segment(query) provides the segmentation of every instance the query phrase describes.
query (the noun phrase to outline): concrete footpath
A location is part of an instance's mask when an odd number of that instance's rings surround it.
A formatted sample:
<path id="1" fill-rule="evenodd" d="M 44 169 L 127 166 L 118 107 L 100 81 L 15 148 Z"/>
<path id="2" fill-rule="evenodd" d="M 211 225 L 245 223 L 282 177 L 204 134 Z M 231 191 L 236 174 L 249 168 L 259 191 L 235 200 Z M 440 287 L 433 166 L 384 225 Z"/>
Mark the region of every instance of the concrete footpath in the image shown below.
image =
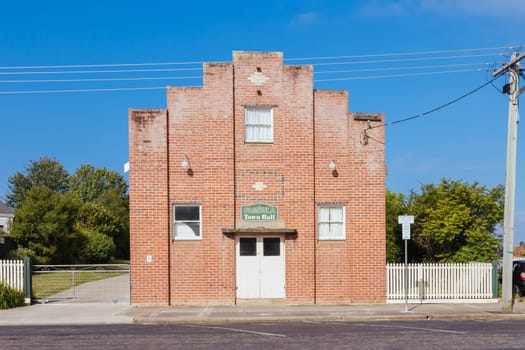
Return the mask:
<path id="1" fill-rule="evenodd" d="M 525 320 L 525 303 L 515 304 L 513 314 L 501 313 L 501 304 L 496 303 L 486 304 L 409 304 L 408 312 L 404 312 L 405 304 L 364 304 L 342 305 L 255 305 L 233 306 L 204 306 L 136 307 L 125 304 L 62 302 L 56 303 L 39 304 L 7 310 L 0 310 L 0 326 L 27 325 L 59 325 L 100 324 L 123 324 L 136 323 L 145 324 L 168 323 L 204 323 L 290 321 L 361 321 L 386 320 L 466 319 L 480 320 L 517 319 Z"/>

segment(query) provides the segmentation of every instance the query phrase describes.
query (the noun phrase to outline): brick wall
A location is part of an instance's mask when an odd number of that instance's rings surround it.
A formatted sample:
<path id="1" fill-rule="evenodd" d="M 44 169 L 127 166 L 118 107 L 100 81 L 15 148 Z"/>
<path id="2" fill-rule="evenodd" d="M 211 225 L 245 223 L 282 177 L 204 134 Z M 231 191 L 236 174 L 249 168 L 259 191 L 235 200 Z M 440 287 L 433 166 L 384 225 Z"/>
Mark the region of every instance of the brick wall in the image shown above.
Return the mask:
<path id="1" fill-rule="evenodd" d="M 349 240 L 350 254 L 350 273 L 353 277 L 352 286 L 352 300 L 362 302 L 386 302 L 386 260 L 385 183 L 386 167 L 384 159 L 384 128 L 380 127 L 367 131 L 371 139 L 365 140 L 363 136 L 363 130 L 368 127 L 366 122 L 354 120 L 358 118 L 366 118 L 368 114 L 361 114 L 349 113 L 351 146 L 353 150 L 352 168 L 356 175 L 352 177 L 351 187 L 352 191 L 349 199 L 355 209 L 347 214 L 347 221 L 352 223 L 351 239 Z M 371 117 L 379 118 L 379 122 L 371 123 L 372 126 L 384 123 L 384 115 L 372 114 Z"/>
<path id="2" fill-rule="evenodd" d="M 131 304 L 169 305 L 169 265 L 169 236 L 168 232 L 169 216 L 169 210 L 167 191 L 167 139 L 166 134 L 167 110 L 129 110 L 129 152 L 130 174 L 129 182 L 130 202 L 130 226 Z M 151 262 L 147 261 L 147 256 L 151 256 Z"/>
<path id="3" fill-rule="evenodd" d="M 235 236 L 223 233 L 223 229 L 233 230 L 246 224 L 240 218 L 241 206 L 262 203 L 278 207 L 280 219 L 271 226 L 297 230 L 297 236 L 287 235 L 285 243 L 286 275 L 286 303 L 339 303 L 385 301 L 385 187 L 384 146 L 376 141 L 365 144 L 361 134 L 368 124 L 348 112 L 348 94 L 343 91 L 313 91 L 313 67 L 284 65 L 282 53 L 270 52 L 233 52 L 233 64 L 222 63 L 204 64 L 204 85 L 196 88 L 168 87 L 167 110 L 130 110 L 130 189 L 132 276 L 132 304 L 232 304 L 236 302 L 235 257 Z M 171 206 L 177 203 L 199 203 L 202 207 L 202 241 L 172 241 Z M 346 241 L 317 241 L 317 207 L 318 203 L 340 203 L 346 206 Z M 270 105 L 273 109 L 274 141 L 269 144 L 244 143 L 244 108 Z M 367 131 L 377 140 L 383 140 L 383 128 Z M 180 164 L 186 157 L 190 162 L 193 174 L 189 175 Z M 331 160 L 336 163 L 338 176 L 334 177 L 328 166 Z M 147 264 L 145 256 L 153 252 L 153 261 Z M 264 190 L 257 189 L 255 183 L 264 183 Z"/>
<path id="4" fill-rule="evenodd" d="M 235 267 L 234 238 L 223 235 L 222 227 L 233 227 L 234 220 L 233 123 L 233 103 L 232 99 L 233 67 L 229 64 L 206 64 L 204 68 L 204 86 L 200 88 L 168 88 L 168 109 L 170 117 L 169 132 L 170 166 L 170 203 L 179 203 L 196 202 L 202 204 L 202 241 L 171 241 L 171 257 L 172 303 L 177 304 L 206 303 L 235 303 Z M 194 176 L 188 176 L 185 170 L 180 166 L 185 154 L 190 160 Z"/>
<path id="5" fill-rule="evenodd" d="M 265 198 L 263 203 L 279 207 L 279 216 L 283 226 L 297 229 L 298 237 L 285 240 L 286 276 L 286 298 L 289 303 L 312 303 L 314 298 L 314 262 L 312 252 L 315 239 L 313 218 L 315 210 L 313 203 L 313 103 L 312 70 L 311 66 L 284 66 L 282 53 L 254 53 L 234 52 L 235 80 L 235 119 L 239 130 L 236 134 L 236 174 L 250 172 L 260 174 L 249 177 L 251 181 L 260 181 L 272 185 L 271 179 L 265 179 L 264 172 L 272 172 L 274 178 L 282 178 L 284 185 L 279 196 Z M 244 144 L 244 106 L 265 106 L 273 106 L 274 140 L 273 144 Z M 239 221 L 240 206 L 253 204 L 266 193 L 272 194 L 272 186 L 261 193 L 248 186 L 246 191 L 238 193 L 237 204 L 237 221 Z M 265 84 L 254 85 L 249 78 L 258 72 L 269 78 Z"/>

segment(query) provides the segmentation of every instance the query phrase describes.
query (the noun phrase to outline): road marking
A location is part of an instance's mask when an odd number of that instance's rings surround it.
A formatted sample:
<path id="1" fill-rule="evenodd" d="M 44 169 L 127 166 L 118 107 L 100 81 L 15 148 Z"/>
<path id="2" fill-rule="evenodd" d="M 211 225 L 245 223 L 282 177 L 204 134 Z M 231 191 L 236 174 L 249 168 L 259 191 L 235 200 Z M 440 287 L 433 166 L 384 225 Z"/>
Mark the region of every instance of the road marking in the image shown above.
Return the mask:
<path id="1" fill-rule="evenodd" d="M 438 329 L 418 327 L 404 326 L 388 325 L 366 324 L 359 324 L 342 322 L 338 323 L 332 322 L 324 322 L 306 321 L 302 321 L 305 323 L 327 324 L 336 325 L 347 325 L 351 324 L 355 325 L 371 327 L 393 328 L 408 329 L 415 330 L 419 330 L 435 332 L 446 333 L 460 334 L 464 334 L 467 332 Z"/>
<path id="2" fill-rule="evenodd" d="M 385 325 L 378 325 L 374 324 L 374 325 L 359 324 L 357 325 L 373 327 L 394 328 L 408 329 L 415 330 L 419 330 L 435 332 L 448 333 L 460 334 L 464 334 L 467 332 L 438 329 L 428 328 L 417 327 L 405 326 Z"/>
<path id="3" fill-rule="evenodd" d="M 216 329 L 232 331 L 234 332 L 247 333 L 261 335 L 277 337 L 287 337 L 286 335 L 280 334 L 261 332 L 253 331 L 240 329 L 224 327 L 214 326 L 191 325 L 190 325 L 184 325 L 188 327 L 203 328 Z"/>

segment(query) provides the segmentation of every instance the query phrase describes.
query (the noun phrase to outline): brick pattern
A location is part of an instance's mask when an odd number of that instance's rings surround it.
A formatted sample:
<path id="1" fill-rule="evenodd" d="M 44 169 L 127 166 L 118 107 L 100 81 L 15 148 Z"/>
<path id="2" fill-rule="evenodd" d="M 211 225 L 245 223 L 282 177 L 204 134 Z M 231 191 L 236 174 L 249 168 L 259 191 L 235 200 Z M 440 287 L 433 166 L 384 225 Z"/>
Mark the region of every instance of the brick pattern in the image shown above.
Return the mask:
<path id="1" fill-rule="evenodd" d="M 269 171 L 244 171 L 236 174 L 236 183 L 235 196 L 243 200 L 254 201 L 259 201 L 278 200 L 284 198 L 285 192 L 284 183 L 284 175 Z"/>
<path id="2" fill-rule="evenodd" d="M 312 255 L 315 238 L 315 226 L 312 220 L 315 209 L 313 202 L 314 193 L 313 178 L 313 92 L 312 80 L 313 72 L 311 66 L 284 66 L 282 53 L 254 53 L 234 52 L 233 61 L 235 68 L 235 110 L 236 124 L 242 129 L 244 122 L 244 106 L 253 106 L 262 105 L 273 106 L 274 140 L 273 144 L 244 144 L 244 132 L 236 132 L 236 171 L 240 173 L 250 171 L 272 171 L 284 177 L 284 196 L 272 199 L 268 198 L 264 203 L 279 207 L 279 218 L 286 227 L 298 229 L 298 238 L 285 240 L 286 258 L 286 300 L 291 303 L 312 303 L 314 299 L 314 262 Z M 248 77 L 259 71 L 269 78 L 263 85 L 254 85 Z M 253 200 L 240 198 L 238 202 L 238 206 L 254 204 Z M 240 214 L 237 209 L 237 221 Z"/>
<path id="3" fill-rule="evenodd" d="M 235 259 L 235 236 L 222 234 L 222 229 L 235 229 L 240 221 L 241 206 L 262 203 L 278 207 L 280 227 L 297 230 L 297 236 L 287 235 L 285 243 L 286 275 L 286 303 L 322 303 L 385 302 L 385 182 L 384 145 L 371 141 L 365 145 L 360 134 L 368 125 L 348 112 L 348 94 L 343 91 L 313 91 L 313 71 L 311 66 L 284 65 L 282 52 L 233 52 L 233 64 L 217 63 L 204 65 L 204 85 L 196 88 L 169 87 L 167 93 L 167 110 L 130 110 L 130 190 L 132 274 L 132 304 L 232 304 L 236 302 Z M 171 207 L 172 203 L 198 203 L 202 205 L 202 241 L 172 241 L 172 218 Z M 273 108 L 274 128 L 274 142 L 270 144 L 244 143 L 244 110 L 245 106 L 269 106 Z M 334 202 L 346 205 L 346 241 L 317 241 L 317 204 Z M 383 128 L 367 131 L 375 139 L 384 140 Z M 191 166 L 191 176 L 180 164 L 187 157 Z M 145 263 L 145 255 L 153 251 L 153 263 Z M 337 177 L 329 167 L 330 160 L 336 163 Z"/>
<path id="4" fill-rule="evenodd" d="M 212 302 L 216 304 L 232 304 L 235 300 L 235 271 L 234 240 L 222 234 L 222 227 L 233 227 L 234 222 L 233 121 L 233 88 L 233 67 L 229 64 L 206 64 L 204 68 L 204 86 L 200 88 L 168 88 L 169 134 L 170 158 L 174 160 L 170 165 L 170 203 L 199 202 L 202 206 L 202 241 L 172 241 L 171 246 L 171 295 L 173 304 L 202 304 Z M 194 174 L 190 177 L 180 165 L 185 155 L 189 157 Z"/>
<path id="5" fill-rule="evenodd" d="M 169 239 L 167 232 L 169 220 L 168 215 L 169 209 L 167 191 L 167 142 L 166 134 L 167 110 L 129 110 L 129 136 L 130 188 L 130 228 L 131 286 L 131 304 L 169 305 L 169 281 L 168 277 Z M 151 262 L 147 262 L 147 255 L 151 256 Z"/>

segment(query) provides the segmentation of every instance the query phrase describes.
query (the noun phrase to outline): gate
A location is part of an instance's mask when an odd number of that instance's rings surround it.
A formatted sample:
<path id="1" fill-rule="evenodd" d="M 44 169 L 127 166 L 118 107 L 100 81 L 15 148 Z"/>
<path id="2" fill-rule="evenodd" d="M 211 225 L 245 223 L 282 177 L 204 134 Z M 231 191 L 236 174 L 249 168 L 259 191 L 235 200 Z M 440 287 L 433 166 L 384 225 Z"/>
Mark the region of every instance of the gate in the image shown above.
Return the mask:
<path id="1" fill-rule="evenodd" d="M 130 268 L 128 264 L 99 264 L 97 265 L 33 265 L 32 282 L 32 297 L 38 302 L 45 303 L 54 301 L 67 302 L 89 302 L 112 303 L 119 303 L 130 304 Z"/>

